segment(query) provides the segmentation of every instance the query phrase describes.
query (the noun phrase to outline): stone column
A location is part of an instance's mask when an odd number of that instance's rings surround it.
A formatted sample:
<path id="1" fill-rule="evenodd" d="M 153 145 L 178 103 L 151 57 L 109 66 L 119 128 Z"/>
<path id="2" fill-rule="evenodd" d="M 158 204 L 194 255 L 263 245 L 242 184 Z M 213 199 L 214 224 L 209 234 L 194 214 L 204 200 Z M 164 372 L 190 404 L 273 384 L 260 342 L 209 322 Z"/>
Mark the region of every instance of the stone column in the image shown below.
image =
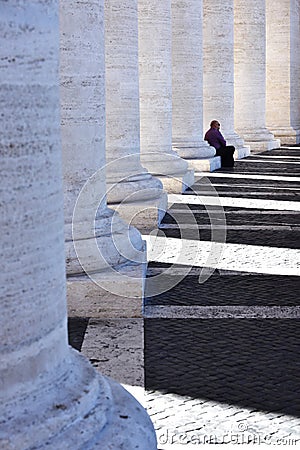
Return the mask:
<path id="1" fill-rule="evenodd" d="M 300 4 L 299 0 L 283 0 L 279 2 L 272 2 L 272 0 L 266 0 L 267 42 L 267 98 L 266 117 L 267 125 L 277 138 L 284 144 L 294 144 L 300 142 L 300 85 L 299 81 L 300 77 L 300 25 L 299 16 Z"/>
<path id="2" fill-rule="evenodd" d="M 104 57 L 104 1 L 88 4 L 70 0 L 61 4 L 60 14 L 61 34 L 60 76 L 61 82 L 61 110 L 65 211 L 65 230 L 68 298 L 69 315 L 83 315 L 88 317 L 107 316 L 127 317 L 141 315 L 145 266 L 145 246 L 139 232 L 122 221 L 116 212 L 107 208 L 106 199 L 105 165 L 105 106 Z"/>
<path id="3" fill-rule="evenodd" d="M 246 144 L 251 146 L 251 152 L 258 152 L 280 147 L 280 141 L 275 139 L 273 134 L 266 127 L 266 29 L 265 0 L 235 0 L 234 21 L 234 35 L 235 39 L 234 56 L 235 66 L 234 64 L 235 124 L 236 130 L 243 138 Z"/>
<path id="4" fill-rule="evenodd" d="M 180 0 L 172 0 L 172 103 L 173 107 L 172 112 L 173 146 L 179 155 L 189 162 L 191 167 L 197 170 L 205 170 L 210 171 L 220 167 L 220 157 L 214 158 L 216 151 L 203 139 L 203 62 L 202 41 L 203 9 L 202 0 L 188 0 L 184 2 Z"/>
<path id="5" fill-rule="evenodd" d="M 204 90 L 204 131 L 208 130 L 211 120 L 215 119 L 221 122 L 221 131 L 225 138 L 228 145 L 234 145 L 236 148 L 235 158 L 240 158 L 249 155 L 249 147 L 245 146 L 242 138 L 234 131 L 234 20 L 234 0 L 216 0 L 212 2 L 209 0 L 203 0 L 203 56 L 204 74 L 203 78 Z"/>
<path id="6" fill-rule="evenodd" d="M 148 231 L 158 226 L 167 208 L 167 194 L 163 191 L 161 181 L 150 174 L 146 169 L 141 166 L 140 157 L 140 132 L 139 99 L 138 50 L 138 27 L 137 0 L 105 0 L 105 68 L 106 76 L 106 144 L 108 204 L 119 212 L 123 218 L 135 225 L 141 230 Z"/>
<path id="7" fill-rule="evenodd" d="M 171 0 L 154 0 L 150 2 L 146 0 L 138 0 L 139 44 L 140 115 L 141 145 L 141 160 L 144 166 L 153 174 L 160 178 L 165 189 L 169 192 L 179 193 L 183 191 L 195 181 L 193 171 L 188 168 L 188 163 L 177 155 L 172 149 L 172 40 L 171 17 Z"/>
<path id="8" fill-rule="evenodd" d="M 59 109 L 58 61 L 59 51 L 58 1 L 27 0 L 26 2 L 9 2 L 1 7 L 0 28 L 0 54 L 1 62 L 0 101 L 2 116 L 0 123 L 0 189 L 1 261 L 0 281 L 1 291 L 0 340 L 1 418 L 0 449 L 22 449 L 45 448 L 61 450 L 91 448 L 96 449 L 125 448 L 156 449 L 151 423 L 143 408 L 119 385 L 96 372 L 86 359 L 68 346 L 65 288 L 64 234 Z"/>

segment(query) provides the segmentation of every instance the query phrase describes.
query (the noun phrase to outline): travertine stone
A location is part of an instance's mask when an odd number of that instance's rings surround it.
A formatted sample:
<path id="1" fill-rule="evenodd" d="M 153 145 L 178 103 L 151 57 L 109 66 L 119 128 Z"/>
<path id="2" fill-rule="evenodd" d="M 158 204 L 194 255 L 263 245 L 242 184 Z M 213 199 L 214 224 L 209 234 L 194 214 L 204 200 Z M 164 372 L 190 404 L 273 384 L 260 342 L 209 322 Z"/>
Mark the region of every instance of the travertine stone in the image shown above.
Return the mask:
<path id="1" fill-rule="evenodd" d="M 97 373 L 85 358 L 68 346 L 67 335 L 62 178 L 60 137 L 58 65 L 59 53 L 58 1 L 27 0 L 26 2 L 8 2 L 1 6 L 0 29 L 0 57 L 1 61 L 0 102 L 3 115 L 0 124 L 0 173 L 1 209 L 0 220 L 1 232 L 0 242 L 2 265 L 0 276 L 1 298 L 0 333 L 0 395 L 1 411 L 0 448 L 8 450 L 51 449 L 60 450 L 136 448 L 153 450 L 157 448 L 152 425 L 145 411 L 121 386 Z"/>
<path id="2" fill-rule="evenodd" d="M 195 174 L 196 176 L 196 172 L 211 172 L 220 168 L 221 168 L 221 160 L 220 156 L 215 156 L 210 158 L 208 157 L 204 158 L 200 158 L 188 160 L 190 167 L 195 170 Z M 174 147 L 174 148 L 177 152 L 177 148 Z M 179 148 L 178 153 L 181 152 Z"/>
<path id="3" fill-rule="evenodd" d="M 86 294 L 81 300 L 80 312 L 96 298 L 101 309 L 101 296 L 103 285 L 110 294 L 111 306 L 114 311 L 114 300 L 120 301 L 114 286 L 131 281 L 113 275 L 116 268 L 125 264 L 134 265 L 140 273 L 139 266 L 144 267 L 145 259 L 144 243 L 139 232 L 122 221 L 116 212 L 107 208 L 106 201 L 105 162 L 105 115 L 104 52 L 103 20 L 104 8 L 103 2 L 93 3 L 88 6 L 84 3 L 79 4 L 75 1 L 61 2 L 61 47 L 60 70 L 62 103 L 61 108 L 65 211 L 65 229 L 68 299 L 69 310 L 75 312 L 79 282 L 75 275 L 84 277 L 86 287 L 90 282 L 91 288 L 86 290 Z M 141 311 L 143 292 L 143 277 L 137 276 L 134 280 L 136 284 L 135 295 L 139 292 Z M 128 315 L 132 304 L 132 314 L 136 315 L 136 306 L 128 297 Z"/>
<path id="4" fill-rule="evenodd" d="M 242 153 L 249 153 L 249 147 L 245 147 L 243 139 L 235 132 L 234 127 L 234 0 L 217 0 L 213 2 L 209 0 L 203 0 L 203 64 L 204 108 L 204 131 L 208 130 L 211 120 L 220 120 L 222 132 L 226 140 L 228 145 L 234 145 L 237 150 L 243 149 Z"/>
<path id="5" fill-rule="evenodd" d="M 142 318 L 136 319 L 95 319 L 90 319 L 85 333 L 81 351 L 88 359 L 96 361 L 92 364 L 106 376 L 112 377 L 120 383 L 132 386 L 137 386 L 144 387 L 144 322 Z"/>
<path id="6" fill-rule="evenodd" d="M 138 29 L 137 0 L 105 0 L 105 68 L 106 90 L 106 148 L 107 170 L 107 197 L 109 206 L 118 211 L 123 218 L 144 231 L 149 231 L 158 226 L 167 206 L 167 194 L 163 191 L 161 181 L 150 174 L 146 169 L 141 166 L 140 157 L 140 133 L 139 100 L 138 49 Z"/>
<path id="7" fill-rule="evenodd" d="M 202 46 L 202 22 L 203 18 L 202 11 L 202 0 L 188 0 L 184 2 L 180 0 L 172 0 L 171 4 L 172 8 L 172 112 L 173 148 L 182 158 L 189 160 L 189 165 L 199 170 L 199 164 L 208 167 L 207 161 L 216 155 L 214 147 L 209 146 L 207 142 L 203 140 L 203 79 Z"/>
<path id="8" fill-rule="evenodd" d="M 275 139 L 273 134 L 266 127 L 266 43 L 265 0 L 236 0 L 234 11 L 234 36 L 235 40 L 234 51 L 234 64 L 235 126 L 237 131 L 243 138 L 246 144 L 250 145 L 252 152 L 269 150 L 280 147 L 280 141 Z"/>
<path id="9" fill-rule="evenodd" d="M 68 303 L 68 317 L 75 317 L 114 318 L 121 318 L 142 317 L 141 306 L 141 285 L 144 290 L 144 283 L 146 267 L 146 263 L 143 265 L 126 265 L 115 270 L 109 271 L 104 274 L 102 272 L 94 273 L 92 277 L 93 283 L 87 274 L 74 275 L 71 282 L 68 283 L 68 293 L 71 300 Z"/>
<path id="10" fill-rule="evenodd" d="M 237 147 L 235 150 L 234 155 L 233 155 L 235 160 L 242 159 L 250 155 L 250 146 L 245 145 L 242 147 Z M 252 150 L 251 151 L 252 153 Z"/>
<path id="11" fill-rule="evenodd" d="M 283 0 L 279 2 L 275 2 L 271 0 L 266 0 L 267 44 L 267 97 L 266 118 L 267 126 L 283 144 L 294 144 L 300 142 L 300 85 L 299 81 L 300 77 L 300 21 L 299 16 L 300 4 L 299 0 Z"/>
<path id="12" fill-rule="evenodd" d="M 140 120 L 141 142 L 141 160 L 143 165 L 153 174 L 160 178 L 165 189 L 169 192 L 181 192 L 193 184 L 194 180 L 193 170 L 188 169 L 188 163 L 177 155 L 172 149 L 172 40 L 171 17 L 171 0 L 154 0 L 150 3 L 146 0 L 138 0 L 139 46 L 139 70 L 140 92 Z"/>

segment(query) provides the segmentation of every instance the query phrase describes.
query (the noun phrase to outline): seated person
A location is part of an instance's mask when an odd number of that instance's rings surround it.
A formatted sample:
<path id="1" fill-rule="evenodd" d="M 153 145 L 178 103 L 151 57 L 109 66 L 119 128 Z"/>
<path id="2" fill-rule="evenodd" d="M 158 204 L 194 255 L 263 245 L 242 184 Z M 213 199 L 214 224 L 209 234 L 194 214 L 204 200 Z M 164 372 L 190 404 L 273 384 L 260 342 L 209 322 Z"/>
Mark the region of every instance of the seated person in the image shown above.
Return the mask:
<path id="1" fill-rule="evenodd" d="M 212 146 L 216 149 L 216 155 L 221 157 L 221 167 L 234 167 L 234 160 L 233 155 L 235 150 L 235 146 L 227 146 L 226 141 L 223 136 L 219 130 L 220 128 L 220 124 L 217 120 L 213 120 L 210 124 L 210 129 L 206 133 L 204 139 Z"/>

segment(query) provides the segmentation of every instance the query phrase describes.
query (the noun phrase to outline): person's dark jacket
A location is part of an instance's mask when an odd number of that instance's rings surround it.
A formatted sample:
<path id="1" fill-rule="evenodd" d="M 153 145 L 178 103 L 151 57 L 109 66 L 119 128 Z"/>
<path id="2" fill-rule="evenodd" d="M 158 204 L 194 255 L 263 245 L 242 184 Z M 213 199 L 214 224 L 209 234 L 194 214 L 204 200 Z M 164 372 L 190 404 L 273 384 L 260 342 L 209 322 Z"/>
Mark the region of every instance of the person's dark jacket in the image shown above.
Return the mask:
<path id="1" fill-rule="evenodd" d="M 207 142 L 208 140 L 209 145 L 214 147 L 217 150 L 221 148 L 222 147 L 226 147 L 226 141 L 220 131 L 215 128 L 210 128 L 206 133 L 204 138 Z"/>

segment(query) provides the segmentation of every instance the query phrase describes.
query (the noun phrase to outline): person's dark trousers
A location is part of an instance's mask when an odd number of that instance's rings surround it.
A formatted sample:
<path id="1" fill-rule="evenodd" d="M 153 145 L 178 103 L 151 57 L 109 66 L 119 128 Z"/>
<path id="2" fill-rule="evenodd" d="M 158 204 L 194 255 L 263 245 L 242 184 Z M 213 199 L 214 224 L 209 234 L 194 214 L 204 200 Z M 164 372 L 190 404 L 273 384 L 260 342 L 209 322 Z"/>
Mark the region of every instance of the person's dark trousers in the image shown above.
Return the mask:
<path id="1" fill-rule="evenodd" d="M 233 146 L 225 146 L 227 147 L 222 147 L 216 150 L 216 155 L 221 157 L 221 166 L 224 167 L 233 167 L 234 165 L 234 160 L 233 155 L 235 151 L 235 147 Z"/>

